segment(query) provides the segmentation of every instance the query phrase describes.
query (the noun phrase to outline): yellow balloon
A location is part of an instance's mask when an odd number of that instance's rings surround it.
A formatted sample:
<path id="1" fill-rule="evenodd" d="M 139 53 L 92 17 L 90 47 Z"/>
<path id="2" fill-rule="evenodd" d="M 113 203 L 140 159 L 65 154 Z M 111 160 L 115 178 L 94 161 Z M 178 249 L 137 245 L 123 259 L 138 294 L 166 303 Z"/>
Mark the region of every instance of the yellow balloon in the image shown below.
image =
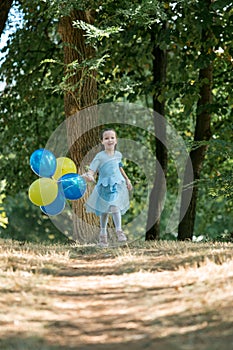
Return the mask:
<path id="1" fill-rule="evenodd" d="M 77 173 L 77 169 L 75 163 L 69 158 L 65 157 L 61 157 L 56 159 L 57 163 L 56 171 L 55 172 L 53 176 L 54 179 L 57 180 L 62 176 L 68 173 Z"/>
<path id="2" fill-rule="evenodd" d="M 38 206 L 44 206 L 49 204 L 53 202 L 56 198 L 58 194 L 58 186 L 56 181 L 52 179 L 48 178 L 40 178 L 33 182 L 29 188 L 29 198 L 33 204 L 37 205 Z"/>

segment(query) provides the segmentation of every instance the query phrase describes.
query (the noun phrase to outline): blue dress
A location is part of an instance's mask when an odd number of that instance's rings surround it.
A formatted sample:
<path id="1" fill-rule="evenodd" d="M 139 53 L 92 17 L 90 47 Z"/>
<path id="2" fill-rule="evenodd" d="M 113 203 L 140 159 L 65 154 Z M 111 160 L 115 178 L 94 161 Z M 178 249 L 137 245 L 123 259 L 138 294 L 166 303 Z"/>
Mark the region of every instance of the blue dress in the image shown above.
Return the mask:
<path id="1" fill-rule="evenodd" d="M 111 206 L 119 207 L 121 214 L 124 214 L 129 208 L 129 195 L 125 180 L 125 179 L 121 173 L 120 170 L 122 155 L 119 151 L 115 151 L 113 156 L 109 155 L 104 151 L 102 151 L 97 154 L 93 160 L 90 165 L 90 170 L 98 173 L 98 180 L 91 194 L 87 200 L 86 204 L 86 208 L 87 212 L 93 212 L 98 216 L 104 213 L 111 213 Z"/>

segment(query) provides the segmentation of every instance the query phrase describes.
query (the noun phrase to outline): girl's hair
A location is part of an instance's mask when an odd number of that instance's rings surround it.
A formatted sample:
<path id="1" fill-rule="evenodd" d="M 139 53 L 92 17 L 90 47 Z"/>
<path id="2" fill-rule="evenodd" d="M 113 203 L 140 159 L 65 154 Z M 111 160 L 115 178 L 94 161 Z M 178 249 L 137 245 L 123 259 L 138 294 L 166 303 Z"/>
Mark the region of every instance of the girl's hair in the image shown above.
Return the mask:
<path id="1" fill-rule="evenodd" d="M 115 130 L 111 128 L 108 129 L 103 129 L 100 133 L 100 139 L 103 140 L 103 136 L 105 132 L 109 131 L 113 131 L 115 134 L 117 138 L 117 134 Z"/>

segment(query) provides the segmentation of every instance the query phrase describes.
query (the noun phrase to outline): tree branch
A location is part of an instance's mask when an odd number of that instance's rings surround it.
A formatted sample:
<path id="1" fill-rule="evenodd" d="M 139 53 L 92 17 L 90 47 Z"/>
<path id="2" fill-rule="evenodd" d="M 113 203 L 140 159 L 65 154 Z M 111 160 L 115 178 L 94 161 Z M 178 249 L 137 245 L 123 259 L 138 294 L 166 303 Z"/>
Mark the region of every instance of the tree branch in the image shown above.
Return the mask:
<path id="1" fill-rule="evenodd" d="M 13 1 L 14 0 L 2 0 L 0 4 L 0 36 L 1 36 L 3 32 L 8 18 L 9 12 L 11 8 Z"/>

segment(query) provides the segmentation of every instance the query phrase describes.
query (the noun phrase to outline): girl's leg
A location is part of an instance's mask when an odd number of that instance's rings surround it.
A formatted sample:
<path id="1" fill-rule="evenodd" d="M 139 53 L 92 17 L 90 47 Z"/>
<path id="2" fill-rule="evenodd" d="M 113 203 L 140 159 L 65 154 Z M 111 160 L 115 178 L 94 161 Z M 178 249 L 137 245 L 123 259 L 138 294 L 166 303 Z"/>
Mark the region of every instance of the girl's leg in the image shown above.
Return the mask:
<path id="1" fill-rule="evenodd" d="M 102 247 L 106 247 L 108 246 L 107 237 L 107 230 L 108 214 L 106 213 L 102 213 L 100 217 L 100 228 L 99 245 Z"/>
<path id="2" fill-rule="evenodd" d="M 100 215 L 100 234 L 103 235 L 107 235 L 107 229 L 108 217 L 108 213 L 104 213 Z"/>
<path id="3" fill-rule="evenodd" d="M 121 231 L 122 229 L 121 225 L 122 227 L 121 214 L 119 208 L 115 206 L 111 206 L 112 217 L 113 219 L 114 225 L 116 229 L 116 231 Z"/>
<path id="4" fill-rule="evenodd" d="M 121 214 L 119 208 L 115 206 L 111 206 L 111 210 L 114 223 L 116 231 L 117 237 L 118 237 L 118 241 L 123 242 L 127 240 L 127 239 L 123 231 L 122 230 L 122 225 Z"/>

